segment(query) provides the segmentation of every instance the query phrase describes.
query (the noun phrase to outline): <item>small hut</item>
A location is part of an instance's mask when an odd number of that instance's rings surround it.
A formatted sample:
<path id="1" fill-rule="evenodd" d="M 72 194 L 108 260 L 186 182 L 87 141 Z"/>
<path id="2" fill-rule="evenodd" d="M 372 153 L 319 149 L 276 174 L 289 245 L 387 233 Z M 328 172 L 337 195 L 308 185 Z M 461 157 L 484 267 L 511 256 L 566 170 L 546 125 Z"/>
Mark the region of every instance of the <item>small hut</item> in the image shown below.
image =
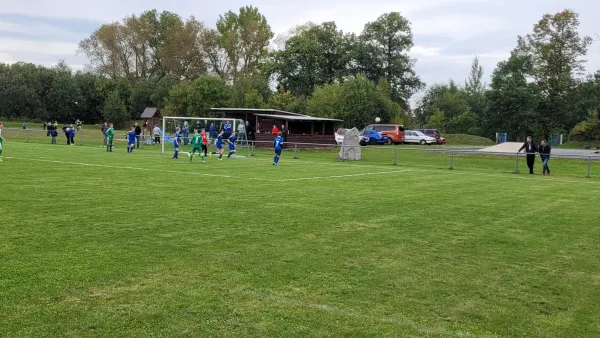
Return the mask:
<path id="1" fill-rule="evenodd" d="M 140 118 L 143 119 L 146 126 L 146 133 L 149 133 L 155 125 L 156 125 L 160 126 L 161 124 L 162 115 L 160 113 L 159 109 L 155 107 L 147 107 L 143 112 Z"/>

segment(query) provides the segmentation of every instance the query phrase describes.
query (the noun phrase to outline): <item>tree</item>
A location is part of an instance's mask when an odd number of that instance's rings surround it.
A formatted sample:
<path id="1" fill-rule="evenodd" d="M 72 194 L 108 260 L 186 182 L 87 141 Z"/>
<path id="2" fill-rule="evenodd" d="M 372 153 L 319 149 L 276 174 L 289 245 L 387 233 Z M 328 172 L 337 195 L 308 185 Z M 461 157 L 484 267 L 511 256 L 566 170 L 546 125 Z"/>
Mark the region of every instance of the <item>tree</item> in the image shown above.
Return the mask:
<path id="1" fill-rule="evenodd" d="M 317 87 L 312 97 L 308 100 L 307 107 L 307 113 L 314 116 L 318 116 L 342 119 L 347 127 L 356 127 L 361 128 L 371 123 L 373 123 L 376 117 L 380 117 L 383 123 L 388 123 L 401 112 L 400 107 L 383 94 L 379 87 L 364 76 L 359 75 L 348 79 L 341 84 L 327 84 Z"/>
<path id="2" fill-rule="evenodd" d="M 438 108 L 434 108 L 431 115 L 427 117 L 427 126 L 428 128 L 432 128 L 444 131 L 445 127 L 445 116 L 443 112 Z"/>
<path id="3" fill-rule="evenodd" d="M 425 124 L 430 120 L 428 118 L 439 111 L 443 112 L 447 121 L 470 110 L 467 99 L 467 95 L 464 89 L 458 86 L 452 79 L 448 84 L 437 84 L 430 87 L 420 102 L 420 104 L 416 112 L 418 123 Z"/>
<path id="4" fill-rule="evenodd" d="M 297 35 L 289 37 L 285 42 L 284 49 L 274 53 L 273 64 L 271 69 L 280 85 L 286 90 L 290 90 L 294 95 L 310 95 L 316 86 L 328 83 L 341 82 L 348 73 L 347 45 L 343 32 L 339 30 L 334 22 L 326 22 L 319 25 L 311 25 L 297 31 Z"/>
<path id="5" fill-rule="evenodd" d="M 231 78 L 235 84 L 240 73 L 251 74 L 259 68 L 260 64 L 268 54 L 267 48 L 273 35 L 265 17 L 259 12 L 257 8 L 250 6 L 240 7 L 239 13 L 234 13 L 230 11 L 220 16 L 217 22 L 218 42 L 228 56 L 228 66 Z"/>
<path id="6" fill-rule="evenodd" d="M 146 107 L 150 107 L 154 106 L 154 102 L 152 100 L 152 96 L 154 92 L 155 88 L 155 84 L 152 80 L 139 80 L 133 87 L 131 91 L 130 98 L 130 119 L 135 119 L 139 118 Z"/>
<path id="7" fill-rule="evenodd" d="M 113 90 L 108 96 L 105 103 L 103 110 L 103 115 L 104 119 L 110 123 L 114 124 L 115 128 L 122 128 L 127 120 L 128 116 L 126 108 L 120 97 L 120 94 L 118 90 Z"/>
<path id="8" fill-rule="evenodd" d="M 198 78 L 192 82 L 188 89 L 187 95 L 188 109 L 188 113 L 192 116 L 199 116 L 204 117 L 213 116 L 209 108 L 222 107 L 226 107 L 231 99 L 231 89 L 225 84 L 221 78 L 214 76 L 205 75 Z"/>
<path id="9" fill-rule="evenodd" d="M 593 40 L 589 37 L 581 37 L 577 30 L 579 25 L 578 14 L 570 10 L 565 10 L 553 15 L 547 14 L 535 25 L 532 33 L 518 39 L 518 47 L 521 52 L 531 57 L 532 66 L 531 75 L 535 80 L 544 96 L 540 106 L 544 123 L 543 128 L 546 135 L 558 129 L 568 128 L 576 123 L 575 119 L 570 113 L 572 109 L 572 102 L 569 97 L 577 84 L 576 76 L 583 73 L 585 60 L 580 57 L 587 55 L 587 49 Z"/>
<path id="10" fill-rule="evenodd" d="M 537 109 L 542 96 L 541 92 L 537 84 L 529 82 L 528 78 L 533 69 L 533 59 L 517 50 L 512 52 L 511 57 L 506 61 L 500 62 L 492 76 L 491 88 L 486 94 L 489 105 L 484 119 L 485 123 L 484 128 L 489 136 L 496 132 L 507 132 L 511 134 L 513 139 L 522 140 L 525 136 L 530 135 L 537 137 L 541 136 L 540 116 Z"/>
<path id="11" fill-rule="evenodd" d="M 355 72 L 365 73 L 369 79 L 376 82 L 382 77 L 386 78 L 392 89 L 392 99 L 407 108 L 409 99 L 414 93 L 422 88 L 423 84 L 414 71 L 415 60 L 409 57 L 408 53 L 413 45 L 413 37 L 409 21 L 397 12 L 392 12 L 380 16 L 376 21 L 367 23 L 359 39 L 359 43 L 357 47 Z"/>
<path id="12" fill-rule="evenodd" d="M 169 92 L 169 94 L 165 101 L 165 106 L 164 110 L 169 114 L 175 116 L 191 116 L 189 109 L 189 101 L 188 93 L 190 85 L 190 81 L 183 81 L 174 85 Z"/>
<path id="13" fill-rule="evenodd" d="M 139 17 L 134 15 L 127 17 L 120 22 L 115 22 L 103 25 L 91 34 L 89 38 L 82 40 L 79 44 L 79 53 L 85 54 L 90 61 L 92 69 L 100 74 L 110 76 L 114 79 L 122 76 L 131 81 L 149 78 L 153 76 L 160 77 L 170 74 L 180 77 L 192 78 L 205 73 L 207 69 L 202 48 L 203 41 L 201 37 L 205 30 L 204 25 L 192 17 L 185 21 L 177 14 L 166 11 L 160 13 L 156 10 L 150 10 L 142 13 Z"/>
<path id="14" fill-rule="evenodd" d="M 298 100 L 290 91 L 284 91 L 282 86 L 279 90 L 272 95 L 268 103 L 268 108 L 286 111 L 292 111 L 297 104 Z"/>
<path id="15" fill-rule="evenodd" d="M 571 135 L 577 140 L 589 142 L 592 141 L 600 141 L 600 121 L 597 110 L 589 110 L 587 119 L 577 124 L 572 130 Z"/>

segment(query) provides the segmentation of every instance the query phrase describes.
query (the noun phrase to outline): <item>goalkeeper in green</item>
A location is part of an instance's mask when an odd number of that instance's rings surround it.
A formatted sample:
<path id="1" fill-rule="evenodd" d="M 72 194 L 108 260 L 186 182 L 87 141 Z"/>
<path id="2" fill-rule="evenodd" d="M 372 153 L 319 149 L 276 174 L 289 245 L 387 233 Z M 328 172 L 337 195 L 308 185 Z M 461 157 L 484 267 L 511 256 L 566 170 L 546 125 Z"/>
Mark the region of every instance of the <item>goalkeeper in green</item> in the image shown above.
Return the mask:
<path id="1" fill-rule="evenodd" d="M 188 153 L 189 158 L 189 162 L 191 163 L 194 155 L 196 152 L 200 153 L 201 158 L 203 163 L 206 163 L 204 155 L 202 151 L 202 149 L 203 141 L 201 136 L 198 131 L 199 130 L 195 130 L 195 134 L 193 136 L 191 140 L 192 147 L 192 151 Z"/>
<path id="2" fill-rule="evenodd" d="M 114 131 L 113 124 L 111 123 L 105 133 L 107 138 L 107 151 L 112 152 L 113 142 L 114 135 Z"/>

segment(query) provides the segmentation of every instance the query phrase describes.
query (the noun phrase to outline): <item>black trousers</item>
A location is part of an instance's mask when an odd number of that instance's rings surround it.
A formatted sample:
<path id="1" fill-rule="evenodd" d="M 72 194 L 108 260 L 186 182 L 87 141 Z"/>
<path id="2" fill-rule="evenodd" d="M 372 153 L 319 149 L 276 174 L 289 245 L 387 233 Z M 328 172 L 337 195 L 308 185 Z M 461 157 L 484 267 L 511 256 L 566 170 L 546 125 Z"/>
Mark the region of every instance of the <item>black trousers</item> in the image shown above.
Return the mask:
<path id="1" fill-rule="evenodd" d="M 202 144 L 201 147 L 202 151 L 204 152 L 204 156 L 207 156 L 207 145 Z"/>
<path id="2" fill-rule="evenodd" d="M 535 154 L 531 154 L 530 156 L 528 153 L 527 158 L 527 163 L 530 173 L 533 174 L 535 159 Z"/>

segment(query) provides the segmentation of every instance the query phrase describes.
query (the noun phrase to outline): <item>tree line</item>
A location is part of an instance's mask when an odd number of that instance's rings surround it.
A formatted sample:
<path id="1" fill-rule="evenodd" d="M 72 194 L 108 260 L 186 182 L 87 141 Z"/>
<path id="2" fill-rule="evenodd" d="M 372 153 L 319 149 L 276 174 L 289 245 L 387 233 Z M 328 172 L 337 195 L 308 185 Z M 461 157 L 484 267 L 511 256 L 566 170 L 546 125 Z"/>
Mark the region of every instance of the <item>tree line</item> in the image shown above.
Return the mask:
<path id="1" fill-rule="evenodd" d="M 165 114 L 183 116 L 210 116 L 210 107 L 271 108 L 318 116 L 342 119 L 347 127 L 363 127 L 379 116 L 383 122 L 400 123 L 410 127 L 436 128 L 449 133 L 466 133 L 491 137 L 497 132 L 508 132 L 511 139 L 522 138 L 527 134 L 542 137 L 555 133 L 569 133 L 577 138 L 589 140 L 600 138 L 600 126 L 597 112 L 600 107 L 600 73 L 587 74 L 583 65 L 592 39 L 578 33 L 578 14 L 570 10 L 545 15 L 534 25 L 532 33 L 519 37 L 509 59 L 499 63 L 492 75 L 490 85 L 482 83 L 483 71 L 476 57 L 464 85 L 453 81 L 426 87 L 414 70 L 416 60 L 408 55 L 414 43 L 410 22 L 398 12 L 387 13 L 366 24 L 360 34 L 346 33 L 336 27 L 335 22 L 309 23 L 295 27 L 285 34 L 275 37 L 265 17 L 254 6 L 244 6 L 236 12 L 229 11 L 219 17 L 214 28 L 209 28 L 192 16 L 186 19 L 173 12 L 151 10 L 103 25 L 80 43 L 78 51 L 90 60 L 85 70 L 74 72 L 63 61 L 51 69 L 26 63 L 0 64 L 0 116 L 10 119 L 73 121 L 78 118 L 90 124 L 109 119 L 119 126 L 132 119 L 137 119 L 146 106 L 159 107 Z M 410 107 L 409 102 L 414 95 L 426 89 L 416 107 Z"/>

